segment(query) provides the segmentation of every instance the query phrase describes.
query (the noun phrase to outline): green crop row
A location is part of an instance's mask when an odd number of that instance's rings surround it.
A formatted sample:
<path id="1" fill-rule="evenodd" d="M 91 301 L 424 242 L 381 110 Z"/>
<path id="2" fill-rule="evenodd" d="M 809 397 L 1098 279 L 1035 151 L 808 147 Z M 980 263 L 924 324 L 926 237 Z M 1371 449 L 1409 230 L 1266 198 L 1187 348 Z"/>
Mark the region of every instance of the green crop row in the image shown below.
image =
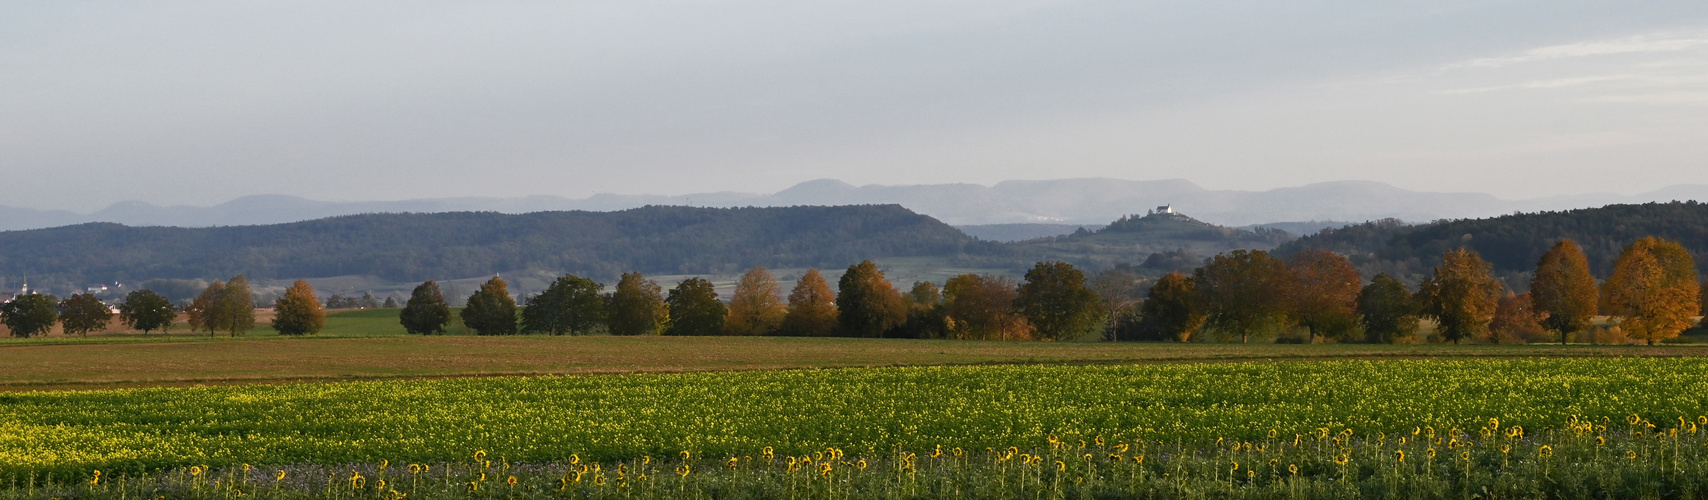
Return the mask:
<path id="1" fill-rule="evenodd" d="M 0 478 L 53 472 L 65 478 L 100 471 L 132 473 L 191 466 L 438 462 L 461 459 L 480 449 L 511 462 L 552 462 L 574 457 L 603 461 L 672 456 L 682 451 L 709 456 L 743 454 L 769 447 L 786 456 L 834 446 L 864 456 L 945 446 L 974 450 L 1036 447 L 1051 435 L 1066 443 L 1097 440 L 1205 443 L 1313 435 L 1321 428 L 1363 435 L 1432 426 L 1442 432 L 1476 432 L 1489 418 L 1540 430 L 1576 417 L 1617 421 L 1638 413 L 1663 428 L 1682 426 L 1708 411 L 1708 359 L 1591 359 L 1173 364 L 1122 366 L 1016 366 L 900 368 L 570 377 L 510 378 L 22 393 L 0 396 Z"/>

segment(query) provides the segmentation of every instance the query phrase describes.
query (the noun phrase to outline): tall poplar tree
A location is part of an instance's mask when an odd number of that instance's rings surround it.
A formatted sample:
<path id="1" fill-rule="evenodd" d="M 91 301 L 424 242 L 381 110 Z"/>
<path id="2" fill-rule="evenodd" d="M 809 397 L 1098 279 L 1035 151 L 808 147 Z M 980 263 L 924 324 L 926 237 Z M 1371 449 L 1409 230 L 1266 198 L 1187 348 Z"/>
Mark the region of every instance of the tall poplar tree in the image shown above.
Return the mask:
<path id="1" fill-rule="evenodd" d="M 737 283 L 728 306 L 728 315 L 724 323 L 724 331 L 731 335 L 769 335 L 774 333 L 780 328 L 787 309 L 779 296 L 779 284 L 770 272 L 764 267 L 754 267 L 746 272 Z"/>
<path id="2" fill-rule="evenodd" d="M 1485 335 L 1494 316 L 1503 287 L 1492 275 L 1492 266 L 1481 258 L 1476 252 L 1461 248 L 1443 254 L 1443 262 L 1420 286 L 1418 297 L 1424 315 L 1434 318 L 1443 337 L 1457 344 L 1462 340 Z"/>
<path id="3" fill-rule="evenodd" d="M 272 322 L 273 328 L 281 335 L 303 335 L 317 333 L 325 326 L 325 312 L 311 285 L 303 280 L 297 280 L 285 293 L 274 302 L 275 316 Z"/>
<path id="4" fill-rule="evenodd" d="M 451 312 L 448 304 L 436 282 L 429 280 L 415 287 L 400 314 L 399 321 L 409 334 L 432 334 L 443 333 L 451 318 Z"/>
<path id="5" fill-rule="evenodd" d="M 1601 308 L 1609 314 L 1624 317 L 1618 326 L 1629 336 L 1653 344 L 1676 336 L 1691 326 L 1692 316 L 1700 310 L 1700 286 L 1693 258 L 1684 247 L 1675 242 L 1647 236 L 1626 247 L 1614 264 L 1612 272 L 1603 285 Z"/>
<path id="6" fill-rule="evenodd" d="M 839 313 L 834 295 L 823 276 L 815 269 L 810 269 L 801 276 L 789 296 L 787 309 L 778 334 L 796 336 L 827 336 L 837 325 Z"/>
<path id="7" fill-rule="evenodd" d="M 246 276 L 239 274 L 226 282 L 217 302 L 217 306 L 222 311 L 218 316 L 220 320 L 218 328 L 232 337 L 245 333 L 253 327 L 255 320 L 255 299 L 250 289 Z"/>
<path id="8" fill-rule="evenodd" d="M 1569 334 L 1587 329 L 1591 326 L 1591 318 L 1598 312 L 1599 292 L 1585 255 L 1576 243 L 1568 238 L 1560 241 L 1541 257 L 1530 285 L 1530 298 L 1536 311 L 1547 314 L 1541 324 L 1546 329 L 1557 333 L 1562 345 L 1566 343 Z"/>
<path id="9" fill-rule="evenodd" d="M 608 324 L 611 335 L 658 335 L 668 328 L 670 313 L 662 295 L 662 287 L 654 281 L 646 279 L 638 271 L 623 274 L 610 297 L 608 312 Z"/>
<path id="10" fill-rule="evenodd" d="M 461 313 L 464 324 L 478 335 L 512 335 L 517 333 L 517 315 L 516 304 L 507 289 L 507 283 L 498 276 L 494 276 L 480 286 L 478 290 L 468 298 L 467 304 Z"/>
<path id="11" fill-rule="evenodd" d="M 883 273 L 872 261 L 867 260 L 849 267 L 839 280 L 836 302 L 839 313 L 838 319 L 842 334 L 855 337 L 883 337 L 886 332 L 904 323 L 906 319 L 906 306 L 899 293 L 886 279 Z"/>

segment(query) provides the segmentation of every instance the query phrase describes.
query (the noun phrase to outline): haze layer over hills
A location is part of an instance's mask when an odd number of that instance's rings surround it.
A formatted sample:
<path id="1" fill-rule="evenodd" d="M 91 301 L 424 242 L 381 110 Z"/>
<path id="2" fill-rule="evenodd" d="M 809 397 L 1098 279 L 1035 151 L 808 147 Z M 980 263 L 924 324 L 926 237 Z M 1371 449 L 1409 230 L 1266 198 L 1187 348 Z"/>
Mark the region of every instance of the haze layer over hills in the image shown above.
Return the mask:
<path id="1" fill-rule="evenodd" d="M 1410 222 L 1489 217 L 1520 211 L 1562 210 L 1625 203 L 1682 200 L 1708 200 L 1708 185 L 1681 185 L 1632 196 L 1603 193 L 1524 200 L 1503 200 L 1484 193 L 1436 193 L 1411 191 L 1376 182 L 1342 181 L 1260 191 L 1209 190 L 1183 179 L 1144 181 L 1105 179 L 1004 181 L 993 186 L 961 184 L 855 186 L 835 180 L 808 181 L 770 195 L 726 192 L 674 196 L 605 194 L 581 199 L 547 196 L 508 198 L 450 198 L 391 201 L 329 202 L 279 195 L 247 196 L 213 207 L 160 206 L 139 202 L 119 202 L 91 213 L 0 207 L 0 230 L 43 228 L 90 222 L 113 222 L 127 225 L 197 227 L 286 223 L 359 213 L 481 211 L 512 213 L 571 210 L 612 211 L 651 205 L 678 205 L 712 207 L 880 204 L 896 204 L 956 226 L 1025 223 L 1100 226 L 1118 218 L 1165 205 L 1209 223 L 1230 226 L 1312 221 L 1361 221 L 1394 218 Z"/>

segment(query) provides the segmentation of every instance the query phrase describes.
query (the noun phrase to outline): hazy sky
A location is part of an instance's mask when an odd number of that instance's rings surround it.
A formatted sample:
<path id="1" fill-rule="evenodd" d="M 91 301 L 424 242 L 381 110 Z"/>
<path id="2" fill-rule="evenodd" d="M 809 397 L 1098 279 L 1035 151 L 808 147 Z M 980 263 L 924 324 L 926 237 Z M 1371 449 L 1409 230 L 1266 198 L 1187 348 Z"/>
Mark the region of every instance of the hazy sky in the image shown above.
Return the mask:
<path id="1" fill-rule="evenodd" d="M 1100 176 L 1130 179 L 1186 178 L 1208 188 L 1261 189 L 1330 180 L 1365 179 L 1429 191 L 1480 191 L 1513 198 L 1602 191 L 1633 193 L 1681 183 L 1708 183 L 1708 2 L 1450 1 L 984 1 L 408 2 L 93 2 L 0 0 L 0 205 L 92 210 L 122 199 L 209 205 L 247 194 L 283 193 L 330 201 L 460 196 L 587 195 L 600 192 L 671 194 L 724 190 L 767 192 L 825 176 L 859 184 L 909 184 Z"/>

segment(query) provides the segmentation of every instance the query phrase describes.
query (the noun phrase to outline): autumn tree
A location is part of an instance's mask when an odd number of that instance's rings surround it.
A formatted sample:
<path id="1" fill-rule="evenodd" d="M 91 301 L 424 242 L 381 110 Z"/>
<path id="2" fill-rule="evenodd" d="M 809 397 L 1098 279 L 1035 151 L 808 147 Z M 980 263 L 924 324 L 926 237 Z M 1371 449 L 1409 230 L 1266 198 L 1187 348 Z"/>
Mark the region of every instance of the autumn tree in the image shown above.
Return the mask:
<path id="1" fill-rule="evenodd" d="M 1548 316 L 1547 312 L 1537 311 L 1530 293 L 1518 294 L 1507 291 L 1499 301 L 1489 328 L 1489 340 L 1494 343 L 1511 344 L 1523 343 L 1533 338 L 1541 337 L 1546 333 L 1542 323 Z"/>
<path id="2" fill-rule="evenodd" d="M 905 305 L 899 293 L 885 278 L 883 274 L 872 261 L 867 260 L 849 267 L 839 280 L 836 302 L 839 313 L 838 317 L 839 327 L 844 335 L 858 337 L 883 337 L 886 332 L 902 324 L 906 318 Z"/>
<path id="3" fill-rule="evenodd" d="M 1288 317 L 1307 330 L 1309 343 L 1314 343 L 1318 335 L 1344 341 L 1352 340 L 1358 324 L 1357 312 L 1358 298 L 1362 288 L 1362 276 L 1346 257 L 1322 249 L 1308 249 L 1290 256 L 1286 262 L 1288 281 L 1284 287 L 1287 298 Z"/>
<path id="4" fill-rule="evenodd" d="M 1095 331 L 1105 320 L 1100 298 L 1088 287 L 1084 273 L 1067 263 L 1053 261 L 1038 263 L 1024 275 L 1024 282 L 1020 285 L 1014 306 L 1020 317 L 1026 319 L 1034 330 L 1036 337 L 1042 340 L 1056 340 L 1067 339 Z"/>
<path id="5" fill-rule="evenodd" d="M 1104 308 L 1105 316 L 1109 321 L 1106 330 L 1107 340 L 1119 340 L 1117 334 L 1121 326 L 1122 311 L 1137 301 L 1136 293 L 1139 289 L 1140 281 L 1138 277 L 1127 271 L 1116 268 L 1111 268 L 1099 272 L 1093 277 L 1091 287 L 1099 297 Z"/>
<path id="6" fill-rule="evenodd" d="M 13 336 L 26 338 L 46 334 L 58 320 L 56 310 L 59 301 L 52 296 L 37 294 L 18 295 L 10 301 L 0 304 L 0 321 L 6 325 Z"/>
<path id="7" fill-rule="evenodd" d="M 773 275 L 764 267 L 754 267 L 742 275 L 735 288 L 728 306 L 728 314 L 724 323 L 724 331 L 731 335 L 769 335 L 774 333 L 780 328 L 787 310 L 779 295 L 779 285 Z"/>
<path id="8" fill-rule="evenodd" d="M 1692 318 L 1701 308 L 1701 290 L 1693 258 L 1687 250 L 1676 242 L 1647 236 L 1626 247 L 1614 263 L 1612 272 L 1603 285 L 1601 308 L 1609 314 L 1623 317 L 1618 326 L 1630 337 L 1646 341 L 1651 344 L 1674 337 L 1692 325 Z"/>
<path id="9" fill-rule="evenodd" d="M 662 295 L 662 287 L 654 281 L 644 278 L 640 272 L 630 272 L 622 275 L 608 302 L 608 327 L 612 335 L 658 335 L 668 328 L 670 313 Z"/>
<path id="10" fill-rule="evenodd" d="M 1392 343 L 1415 335 L 1418 328 L 1420 309 L 1415 303 L 1412 293 L 1398 280 L 1385 273 L 1374 277 L 1371 283 L 1361 290 L 1358 297 L 1357 312 L 1360 316 L 1364 327 L 1367 341 L 1373 343 Z"/>
<path id="11" fill-rule="evenodd" d="M 521 331 L 525 333 L 548 333 L 554 335 L 582 335 L 591 333 L 606 321 L 605 299 L 602 295 L 604 284 L 569 273 L 555 280 L 542 292 L 525 299 L 521 315 Z"/>
<path id="12" fill-rule="evenodd" d="M 1204 266 L 1194 270 L 1194 281 L 1207 314 L 1208 323 L 1216 328 L 1218 335 L 1227 335 L 1236 331 L 1242 343 L 1247 343 L 1250 333 L 1266 326 L 1286 322 L 1288 302 L 1284 289 L 1289 280 L 1288 270 L 1282 261 L 1263 251 L 1237 250 L 1211 258 Z"/>
<path id="13" fill-rule="evenodd" d="M 669 326 L 665 331 L 664 335 L 717 335 L 722 332 L 728 312 L 726 306 L 720 301 L 713 285 L 710 281 L 700 278 L 689 278 L 681 282 L 668 292 L 665 302 L 668 308 Z"/>
<path id="14" fill-rule="evenodd" d="M 507 288 L 508 284 L 497 275 L 480 285 L 478 290 L 469 297 L 461 315 L 464 324 L 478 335 L 515 335 L 518 330 L 516 305 Z"/>
<path id="15" fill-rule="evenodd" d="M 1016 331 L 1019 320 L 1014 308 L 1015 301 L 1018 297 L 1018 286 L 1012 278 L 990 275 L 963 274 L 947 279 L 943 289 L 943 312 L 951 321 L 951 331 L 957 338 L 981 340 L 1007 340 L 1020 338 Z"/>
<path id="16" fill-rule="evenodd" d="M 1591 318 L 1596 314 L 1599 301 L 1599 292 L 1585 255 L 1575 242 L 1568 238 L 1560 241 L 1541 257 L 1530 285 L 1530 298 L 1536 311 L 1546 314 L 1541 325 L 1548 330 L 1557 332 L 1562 345 L 1567 342 L 1568 334 L 1588 329 L 1591 325 Z"/>
<path id="17" fill-rule="evenodd" d="M 429 280 L 415 287 L 399 315 L 399 320 L 408 334 L 436 334 L 445 332 L 445 327 L 451 319 L 451 312 L 448 304 L 436 282 Z"/>
<path id="18" fill-rule="evenodd" d="M 1136 340 L 1171 340 L 1185 343 L 1200 329 L 1206 320 L 1206 314 L 1201 305 L 1200 298 L 1193 280 L 1185 274 L 1175 271 L 1161 277 L 1149 290 L 1147 297 L 1142 304 L 1139 324 L 1134 328 Z"/>
<path id="19" fill-rule="evenodd" d="M 297 280 L 285 293 L 274 302 L 275 317 L 272 322 L 273 327 L 280 335 L 301 335 L 317 333 L 325 326 L 325 312 L 311 285 L 303 280 Z"/>
<path id="20" fill-rule="evenodd" d="M 789 297 L 787 311 L 779 330 L 779 334 L 797 336 L 827 336 L 836 326 L 839 314 L 834 294 L 820 273 L 815 269 L 810 269 L 798 280 Z"/>
<path id="21" fill-rule="evenodd" d="M 1503 286 L 1492 275 L 1492 267 L 1475 252 L 1462 248 L 1444 253 L 1442 264 L 1434 268 L 1433 274 L 1425 279 L 1420 286 L 1417 299 L 1424 315 L 1435 319 L 1442 337 L 1456 344 L 1465 339 L 1483 336 L 1493 318 Z"/>
<path id="22" fill-rule="evenodd" d="M 166 331 L 176 318 L 176 313 L 169 299 L 149 289 L 140 289 L 129 292 L 122 303 L 118 306 L 120 322 L 132 328 L 143 331 L 145 335 L 155 330 Z"/>
<path id="23" fill-rule="evenodd" d="M 224 281 L 216 280 L 211 283 L 193 300 L 187 308 L 187 320 L 192 332 L 201 331 L 208 331 L 211 337 L 216 328 L 212 325 L 220 324 L 222 311 L 219 305 L 224 292 Z"/>

